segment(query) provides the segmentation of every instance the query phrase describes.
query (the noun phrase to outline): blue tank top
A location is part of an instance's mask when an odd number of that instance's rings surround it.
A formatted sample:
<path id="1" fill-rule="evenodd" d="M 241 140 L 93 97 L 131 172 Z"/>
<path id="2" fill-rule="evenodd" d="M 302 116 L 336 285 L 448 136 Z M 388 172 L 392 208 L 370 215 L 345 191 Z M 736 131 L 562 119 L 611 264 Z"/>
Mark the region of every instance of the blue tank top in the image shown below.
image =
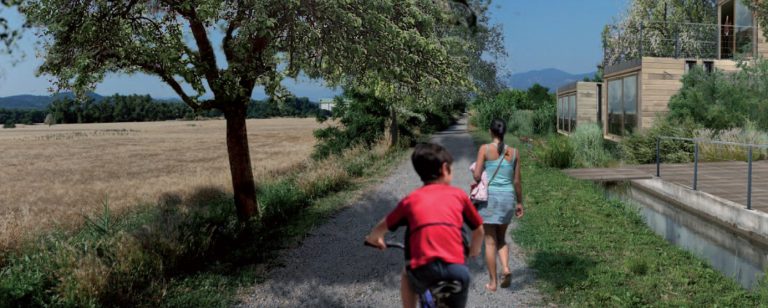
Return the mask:
<path id="1" fill-rule="evenodd" d="M 511 161 L 507 161 L 502 154 L 497 160 L 486 160 L 484 164 L 485 170 L 487 174 L 489 181 L 498 168 L 499 168 L 498 172 L 489 184 L 488 189 L 489 192 L 495 191 L 498 192 L 514 192 L 514 177 L 516 157 L 513 152 L 513 156 Z M 486 144 L 486 154 L 490 147 Z M 500 165 L 498 160 L 502 160 Z M 506 152 L 506 145 L 504 145 L 505 149 Z"/>

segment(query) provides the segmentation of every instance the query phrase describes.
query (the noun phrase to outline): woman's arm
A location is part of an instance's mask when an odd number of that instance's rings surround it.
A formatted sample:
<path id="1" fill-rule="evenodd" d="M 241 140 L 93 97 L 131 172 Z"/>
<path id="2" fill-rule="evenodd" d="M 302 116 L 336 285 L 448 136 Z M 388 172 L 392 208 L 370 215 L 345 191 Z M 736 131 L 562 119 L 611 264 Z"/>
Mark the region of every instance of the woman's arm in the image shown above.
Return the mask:
<path id="1" fill-rule="evenodd" d="M 473 172 L 473 177 L 476 182 L 480 182 L 482 178 L 482 174 L 484 170 L 484 161 L 485 159 L 484 146 L 480 146 L 477 156 L 476 161 L 475 168 Z"/>

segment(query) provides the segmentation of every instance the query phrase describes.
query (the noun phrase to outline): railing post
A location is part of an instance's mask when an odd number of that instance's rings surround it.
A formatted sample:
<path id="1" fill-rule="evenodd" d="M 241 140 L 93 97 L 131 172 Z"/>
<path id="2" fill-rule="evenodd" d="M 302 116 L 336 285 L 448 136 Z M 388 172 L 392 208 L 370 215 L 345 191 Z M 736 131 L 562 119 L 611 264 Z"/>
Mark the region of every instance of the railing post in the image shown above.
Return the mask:
<path id="1" fill-rule="evenodd" d="M 657 137 L 656 146 L 656 176 L 659 177 L 660 177 L 660 142 L 661 138 L 659 137 Z"/>
<path id="2" fill-rule="evenodd" d="M 747 208 L 748 210 L 752 210 L 751 198 L 752 196 L 752 173 L 753 151 L 753 147 L 749 145 L 748 154 L 748 175 L 747 196 Z"/>
<path id="3" fill-rule="evenodd" d="M 694 142 L 694 167 L 693 186 L 693 190 L 697 190 L 697 185 L 698 169 L 698 165 L 699 147 L 698 143 L 695 139 Z"/>

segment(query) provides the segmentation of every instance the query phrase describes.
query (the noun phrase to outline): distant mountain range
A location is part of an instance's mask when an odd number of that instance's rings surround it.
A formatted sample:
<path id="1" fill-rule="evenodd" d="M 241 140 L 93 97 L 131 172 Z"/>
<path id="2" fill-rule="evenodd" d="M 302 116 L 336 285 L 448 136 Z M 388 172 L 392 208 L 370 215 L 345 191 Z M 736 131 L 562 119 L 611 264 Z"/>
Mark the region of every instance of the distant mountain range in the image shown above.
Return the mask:
<path id="1" fill-rule="evenodd" d="M 537 70 L 526 72 L 513 74 L 502 77 L 501 79 L 508 87 L 518 89 L 527 89 L 536 83 L 549 88 L 551 92 L 555 92 L 557 88 L 572 82 L 582 80 L 586 77 L 592 78 L 596 72 L 592 72 L 580 74 L 571 74 L 558 69 L 549 68 L 547 69 Z"/>
<path id="2" fill-rule="evenodd" d="M 40 95 L 20 95 L 5 97 L 0 97 L 0 109 L 21 109 L 42 110 L 47 109 L 50 104 L 54 101 L 60 99 L 72 98 L 75 97 L 73 93 L 69 92 L 63 92 L 53 95 L 46 96 Z M 104 97 L 95 93 L 89 93 L 88 96 L 96 101 L 104 100 Z"/>

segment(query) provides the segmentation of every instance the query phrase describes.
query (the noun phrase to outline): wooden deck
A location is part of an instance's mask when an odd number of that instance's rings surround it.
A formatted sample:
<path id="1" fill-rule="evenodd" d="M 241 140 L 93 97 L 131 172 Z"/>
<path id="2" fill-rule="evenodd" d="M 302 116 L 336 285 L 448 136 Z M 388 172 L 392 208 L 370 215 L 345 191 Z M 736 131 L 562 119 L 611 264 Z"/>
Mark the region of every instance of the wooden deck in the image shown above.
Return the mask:
<path id="1" fill-rule="evenodd" d="M 747 206 L 747 162 L 708 162 L 699 164 L 697 189 L 701 191 Z M 565 173 L 575 178 L 597 181 L 621 181 L 650 178 L 656 174 L 656 164 L 651 165 L 627 166 L 620 168 L 574 169 L 563 170 Z M 753 162 L 752 203 L 753 208 L 768 213 L 768 161 Z M 661 179 L 691 188 L 693 182 L 694 164 L 661 164 Z"/>

